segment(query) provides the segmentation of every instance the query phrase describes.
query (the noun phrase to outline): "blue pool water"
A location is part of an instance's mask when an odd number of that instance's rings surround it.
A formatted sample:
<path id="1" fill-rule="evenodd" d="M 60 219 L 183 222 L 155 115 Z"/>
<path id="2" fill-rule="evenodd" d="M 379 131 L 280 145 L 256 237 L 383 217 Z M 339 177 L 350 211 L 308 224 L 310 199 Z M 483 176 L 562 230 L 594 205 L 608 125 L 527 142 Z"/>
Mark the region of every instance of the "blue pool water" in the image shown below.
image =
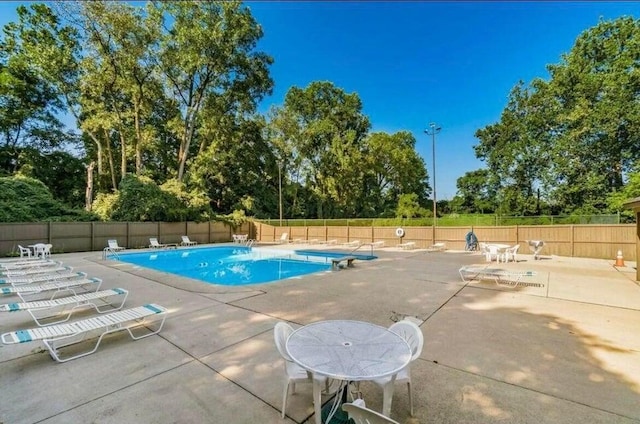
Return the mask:
<path id="1" fill-rule="evenodd" d="M 226 246 L 218 247 L 166 250 L 149 252 L 121 254 L 116 258 L 120 261 L 130 263 L 143 267 L 196 279 L 209 283 L 224 285 L 245 285 L 270 282 L 313 273 L 331 270 L 331 258 L 345 256 L 346 252 L 289 251 L 273 249 L 254 249 L 246 247 L 236 247 Z M 363 260 L 370 260 L 376 257 L 367 255 L 351 255 Z"/>

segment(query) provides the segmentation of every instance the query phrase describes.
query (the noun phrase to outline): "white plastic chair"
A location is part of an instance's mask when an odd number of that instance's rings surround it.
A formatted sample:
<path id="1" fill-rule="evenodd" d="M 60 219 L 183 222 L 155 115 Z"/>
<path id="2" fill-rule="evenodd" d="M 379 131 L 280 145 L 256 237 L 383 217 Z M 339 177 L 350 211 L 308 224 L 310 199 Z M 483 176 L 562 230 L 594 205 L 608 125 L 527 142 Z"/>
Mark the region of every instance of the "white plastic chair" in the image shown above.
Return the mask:
<path id="1" fill-rule="evenodd" d="M 372 381 L 383 389 L 383 407 L 382 414 L 386 416 L 390 416 L 391 408 L 393 383 L 406 383 L 408 387 L 409 400 L 410 406 L 410 413 L 413 417 L 413 405 L 410 370 L 410 364 L 396 374 L 395 382 L 391 376 Z M 424 337 L 419 326 L 412 322 L 405 319 L 391 325 L 389 330 L 399 335 L 405 339 L 411 348 L 412 353 L 411 362 L 417 359 L 420 355 L 422 351 L 424 343 Z"/>
<path id="2" fill-rule="evenodd" d="M 321 376 L 315 376 L 310 372 L 293 362 L 286 350 L 286 341 L 289 336 L 294 330 L 290 325 L 284 322 L 277 322 L 274 328 L 274 339 L 277 349 L 284 360 L 286 381 L 285 381 L 283 393 L 282 418 L 286 417 L 285 416 L 286 405 L 290 384 L 292 389 L 291 394 L 295 393 L 295 383 L 311 383 L 315 382 L 325 384 L 325 390 L 328 384 L 328 378 Z M 312 400 L 320 405 L 320 392 L 318 389 L 317 394 L 317 398 Z"/>
<path id="3" fill-rule="evenodd" d="M 344 403 L 341 408 L 348 414 L 349 418 L 353 420 L 356 424 L 399 424 L 398 422 L 366 407 L 364 399 L 357 399 L 351 403 Z"/>
<path id="4" fill-rule="evenodd" d="M 517 252 L 520 246 L 518 244 L 506 249 L 504 255 L 504 261 L 507 262 L 512 261 L 517 262 Z"/>
<path id="5" fill-rule="evenodd" d="M 20 257 L 26 257 L 31 258 L 31 249 L 23 247 L 24 246 L 19 245 L 18 246 L 20 253 Z"/>

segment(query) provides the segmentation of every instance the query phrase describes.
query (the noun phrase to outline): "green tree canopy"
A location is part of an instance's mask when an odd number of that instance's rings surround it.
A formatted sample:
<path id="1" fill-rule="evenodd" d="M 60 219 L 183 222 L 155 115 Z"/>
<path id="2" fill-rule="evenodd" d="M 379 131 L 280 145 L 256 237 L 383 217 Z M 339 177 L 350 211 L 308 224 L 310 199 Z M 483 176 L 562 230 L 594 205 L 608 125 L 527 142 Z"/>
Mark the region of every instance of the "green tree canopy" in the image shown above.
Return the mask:
<path id="1" fill-rule="evenodd" d="M 640 157 L 639 141 L 640 109 L 640 21 L 627 17 L 602 22 L 580 35 L 570 52 L 562 56 L 560 63 L 548 66 L 550 80 L 535 79 L 526 87 L 521 81 L 510 93 L 508 104 L 498 122 L 476 131 L 476 136 L 481 142 L 475 147 L 477 157 L 486 161 L 491 180 L 498 183 L 496 195 L 499 211 L 504 213 L 535 214 L 542 212 L 569 213 L 576 211 L 602 212 L 607 210 L 607 195 L 622 187 L 625 174 L 631 172 Z"/>
<path id="2" fill-rule="evenodd" d="M 0 177 L 0 203 L 2 207 L 0 211 L 0 222 L 28 222 L 51 221 L 83 221 L 98 220 L 96 216 L 80 209 L 76 210 L 67 207 L 55 199 L 47 187 L 41 182 L 35 179 L 22 176 Z"/>

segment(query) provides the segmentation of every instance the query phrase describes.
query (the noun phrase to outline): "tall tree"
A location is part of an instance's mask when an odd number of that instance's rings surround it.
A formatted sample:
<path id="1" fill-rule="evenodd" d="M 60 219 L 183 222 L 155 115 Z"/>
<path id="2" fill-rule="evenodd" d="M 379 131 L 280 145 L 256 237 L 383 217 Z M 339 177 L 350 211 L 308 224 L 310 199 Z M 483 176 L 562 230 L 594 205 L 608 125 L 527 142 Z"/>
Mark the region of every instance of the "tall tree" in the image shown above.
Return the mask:
<path id="1" fill-rule="evenodd" d="M 281 150 L 291 156 L 291 164 L 296 167 L 305 185 L 313 191 L 317 200 L 317 218 L 329 218 L 339 216 L 353 216 L 357 213 L 356 198 L 361 189 L 365 171 L 363 158 L 365 138 L 370 126 L 369 120 L 362 112 L 362 102 L 356 93 L 348 94 L 328 82 L 314 82 L 304 89 L 293 87 L 286 93 L 284 107 L 274 112 L 275 118 L 272 122 L 275 127 L 274 131 L 281 142 Z"/>
<path id="2" fill-rule="evenodd" d="M 269 76 L 268 67 L 272 62 L 272 58 L 261 52 L 255 51 L 256 43 L 262 36 L 262 30 L 247 8 L 238 1 L 206 1 L 188 2 L 179 1 L 154 3 L 155 13 L 161 13 L 167 30 L 162 37 L 158 54 L 160 69 L 168 85 L 167 90 L 175 100 L 180 109 L 180 120 L 171 123 L 179 139 L 177 154 L 177 180 L 182 181 L 187 161 L 194 152 L 203 151 L 210 140 L 198 138 L 199 132 L 203 124 L 203 108 L 209 102 L 223 105 L 225 114 L 231 115 L 255 112 L 258 101 L 266 94 L 270 94 L 273 83 Z M 194 141 L 199 141 L 202 145 L 194 147 Z"/>
<path id="3" fill-rule="evenodd" d="M 519 83 L 511 92 L 508 104 L 498 122 L 475 132 L 480 141 L 476 148 L 476 156 L 487 161 L 488 170 L 501 187 L 497 193 L 501 213 L 538 214 L 542 204 L 547 203 L 552 213 L 591 212 L 605 211 L 607 194 L 622 187 L 624 175 L 640 158 L 638 127 L 640 123 L 640 66 L 640 21 L 626 17 L 611 21 L 603 21 L 580 35 L 570 52 L 562 56 L 560 63 L 548 66 L 550 80 L 535 79 L 529 86 Z"/>
<path id="4" fill-rule="evenodd" d="M 68 28 L 60 25 L 57 17 L 46 5 L 35 4 L 28 8 L 22 5 L 17 8 L 18 21 L 7 24 L 3 29 L 3 37 L 0 41 L 0 141 L 4 147 L 30 146 L 50 151 L 66 144 L 75 142 L 74 136 L 66 131 L 58 116 L 64 104 L 56 85 L 48 77 L 51 72 L 64 72 L 64 61 L 69 59 L 67 53 L 75 48 L 74 41 L 74 33 Z"/>
<path id="5" fill-rule="evenodd" d="M 424 208 L 428 207 L 428 198 L 432 189 L 428 183 L 428 175 L 424 161 L 417 153 L 415 149 L 416 141 L 412 134 L 406 131 L 402 131 L 394 134 L 389 134 L 382 132 L 373 133 L 366 139 L 365 154 L 367 164 L 365 173 L 368 177 L 365 183 L 361 211 L 371 210 L 373 213 L 365 216 L 391 215 L 397 206 L 402 195 L 413 194 L 412 201 L 417 202 L 418 206 Z"/>

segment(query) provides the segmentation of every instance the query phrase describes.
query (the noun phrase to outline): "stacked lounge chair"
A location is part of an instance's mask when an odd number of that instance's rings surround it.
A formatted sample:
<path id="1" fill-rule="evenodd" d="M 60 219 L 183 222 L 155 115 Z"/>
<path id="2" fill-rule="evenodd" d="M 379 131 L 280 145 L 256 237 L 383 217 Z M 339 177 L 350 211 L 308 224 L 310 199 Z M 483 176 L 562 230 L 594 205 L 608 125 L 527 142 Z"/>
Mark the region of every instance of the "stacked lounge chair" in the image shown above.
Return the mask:
<path id="1" fill-rule="evenodd" d="M 26 261 L 2 261 L 0 265 L 0 298 L 12 296 L 17 296 L 20 300 L 0 305 L 0 317 L 2 312 L 27 312 L 38 327 L 7 332 L 0 336 L 3 343 L 9 345 L 41 340 L 55 361 L 64 362 L 94 353 L 106 335 L 125 330 L 135 340 L 159 333 L 163 327 L 167 312 L 166 308 L 156 304 L 149 304 L 122 310 L 129 292 L 121 288 L 100 290 L 102 280 L 98 278 L 89 278 L 85 273 L 79 272 L 71 273 L 71 267 L 63 267 L 61 263 L 40 262 L 34 267 L 27 266 Z M 99 314 L 75 321 L 70 321 L 74 311 L 92 309 Z M 75 347 L 69 351 L 62 349 L 86 341 L 88 347 L 80 351 Z M 1 273 L 7 266 L 11 268 L 11 272 Z"/>

